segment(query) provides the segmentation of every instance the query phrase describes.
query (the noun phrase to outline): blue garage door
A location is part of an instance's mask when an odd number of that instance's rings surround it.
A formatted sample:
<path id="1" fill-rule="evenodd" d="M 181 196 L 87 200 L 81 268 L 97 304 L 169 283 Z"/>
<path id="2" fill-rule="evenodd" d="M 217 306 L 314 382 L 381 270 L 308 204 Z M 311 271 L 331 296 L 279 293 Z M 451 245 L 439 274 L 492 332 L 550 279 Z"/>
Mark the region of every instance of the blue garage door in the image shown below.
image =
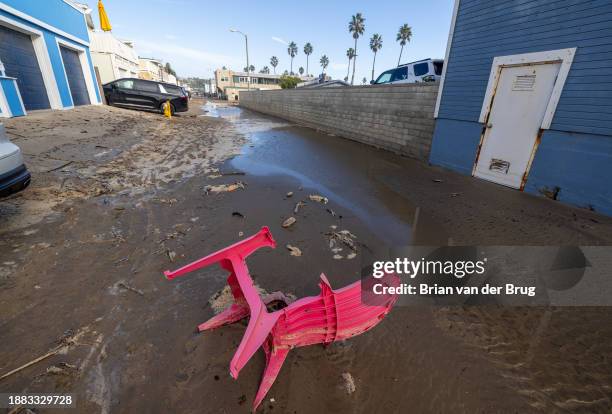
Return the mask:
<path id="1" fill-rule="evenodd" d="M 26 110 L 46 109 L 50 107 L 49 101 L 42 76 L 30 36 L 23 33 L 0 26 L 0 59 L 5 66 L 6 76 L 17 78 L 17 82 Z"/>
<path id="2" fill-rule="evenodd" d="M 90 104 L 89 96 L 81 64 L 78 53 L 75 51 L 64 47 L 60 47 L 62 57 L 68 81 L 73 102 L 75 106 Z"/>

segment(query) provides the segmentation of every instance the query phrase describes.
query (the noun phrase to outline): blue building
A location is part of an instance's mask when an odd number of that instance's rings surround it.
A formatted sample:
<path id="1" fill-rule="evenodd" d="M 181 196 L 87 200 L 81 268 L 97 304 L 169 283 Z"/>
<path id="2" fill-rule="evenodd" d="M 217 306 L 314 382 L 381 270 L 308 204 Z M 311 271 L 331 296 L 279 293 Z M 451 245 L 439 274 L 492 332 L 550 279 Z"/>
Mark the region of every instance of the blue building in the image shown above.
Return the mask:
<path id="1" fill-rule="evenodd" d="M 544 195 L 568 203 L 612 215 L 612 2 L 608 0 L 456 0 L 446 56 L 446 63 L 436 106 L 436 124 L 429 162 L 459 172 L 531 193 Z"/>
<path id="2" fill-rule="evenodd" d="M 89 50 L 89 37 L 86 21 L 87 8 L 69 0 L 0 0 L 0 117 L 8 117 L 26 115 L 27 111 L 43 109 L 68 109 L 78 105 L 97 104 L 101 102 Z"/>

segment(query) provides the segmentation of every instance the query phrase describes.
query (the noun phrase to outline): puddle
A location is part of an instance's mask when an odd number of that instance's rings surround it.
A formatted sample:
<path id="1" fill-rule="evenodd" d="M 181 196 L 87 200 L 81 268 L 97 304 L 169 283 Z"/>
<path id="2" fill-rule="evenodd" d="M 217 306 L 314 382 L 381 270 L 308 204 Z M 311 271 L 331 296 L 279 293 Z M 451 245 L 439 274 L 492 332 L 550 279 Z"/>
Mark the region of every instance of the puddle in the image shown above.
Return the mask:
<path id="1" fill-rule="evenodd" d="M 262 115 L 236 107 L 226 108 L 211 108 L 211 112 L 233 123 L 236 130 L 247 136 L 250 142 L 242 148 L 241 154 L 230 161 L 231 168 L 259 176 L 284 176 L 293 178 L 306 190 L 326 196 L 335 204 L 345 208 L 345 218 L 351 215 L 362 221 L 382 240 L 391 245 L 406 244 L 446 244 L 449 240 L 437 229 L 433 230 L 435 223 L 405 196 L 394 191 L 385 182 L 387 178 L 402 174 L 405 159 L 385 151 L 375 149 L 366 145 L 306 128 L 292 125 L 282 120 Z"/>

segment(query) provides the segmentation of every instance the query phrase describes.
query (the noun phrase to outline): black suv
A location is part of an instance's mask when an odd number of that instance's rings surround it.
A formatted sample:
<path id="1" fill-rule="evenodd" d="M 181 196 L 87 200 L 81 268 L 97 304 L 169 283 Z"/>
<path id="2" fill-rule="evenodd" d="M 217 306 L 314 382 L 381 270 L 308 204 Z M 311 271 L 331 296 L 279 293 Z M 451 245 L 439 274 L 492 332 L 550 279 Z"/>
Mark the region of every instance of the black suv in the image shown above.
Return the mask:
<path id="1" fill-rule="evenodd" d="M 136 109 L 162 111 L 163 113 L 163 104 L 169 100 L 171 104 L 171 110 L 173 114 L 176 112 L 184 112 L 188 110 L 188 97 L 183 88 L 179 86 L 160 82 L 131 78 L 122 78 L 103 85 L 104 94 L 107 102 L 110 105 Z"/>

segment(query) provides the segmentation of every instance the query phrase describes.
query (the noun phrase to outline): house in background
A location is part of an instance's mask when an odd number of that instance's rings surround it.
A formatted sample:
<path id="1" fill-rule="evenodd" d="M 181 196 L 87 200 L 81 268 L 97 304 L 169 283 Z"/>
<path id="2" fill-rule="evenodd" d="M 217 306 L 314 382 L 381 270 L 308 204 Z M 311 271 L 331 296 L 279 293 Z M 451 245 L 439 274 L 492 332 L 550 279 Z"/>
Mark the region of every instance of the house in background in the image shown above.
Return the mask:
<path id="1" fill-rule="evenodd" d="M 149 80 L 174 84 L 178 84 L 175 76 L 167 72 L 161 60 L 157 59 L 139 57 L 139 67 L 138 76 L 140 79 Z"/>
<path id="2" fill-rule="evenodd" d="M 436 123 L 430 158 L 431 163 L 515 189 L 546 196 L 568 203 L 612 215 L 612 40 L 612 2 L 605 0 L 570 2 L 562 0 L 534 0 L 527 2 L 512 1 L 456 0 L 447 49 L 444 70 L 435 111 Z"/>
<path id="3" fill-rule="evenodd" d="M 89 51 L 89 39 L 85 16 L 88 12 L 71 1 L 65 0 L 1 0 L 0 5 L 0 67 L 4 68 L 0 73 L 0 117 L 22 116 L 31 110 L 48 109 L 68 109 L 78 105 L 97 104 L 101 103 Z"/>
<path id="4" fill-rule="evenodd" d="M 123 40 L 117 38 L 110 32 L 98 30 L 93 30 L 90 32 L 91 44 L 90 48 L 94 66 L 98 68 L 101 83 L 104 84 L 122 78 L 134 78 L 138 77 L 139 69 L 139 61 L 138 56 L 131 41 Z"/>

